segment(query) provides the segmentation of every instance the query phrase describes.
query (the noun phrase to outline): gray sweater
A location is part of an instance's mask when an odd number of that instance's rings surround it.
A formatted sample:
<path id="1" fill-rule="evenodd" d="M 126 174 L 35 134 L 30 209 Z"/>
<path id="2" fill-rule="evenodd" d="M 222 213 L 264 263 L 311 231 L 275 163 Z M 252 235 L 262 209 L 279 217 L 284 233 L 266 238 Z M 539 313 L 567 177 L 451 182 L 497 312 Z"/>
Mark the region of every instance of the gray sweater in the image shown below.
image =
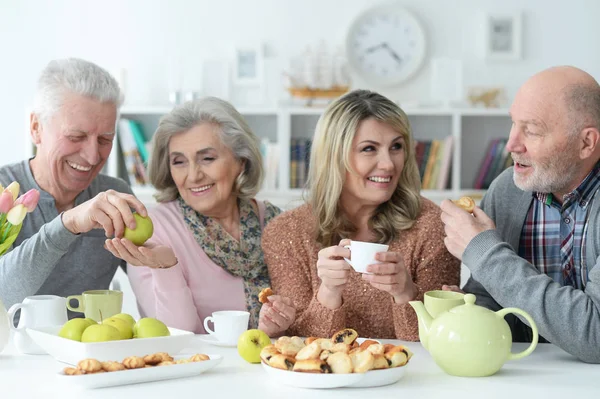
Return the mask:
<path id="1" fill-rule="evenodd" d="M 22 162 L 0 167 L 0 183 L 5 187 L 14 180 L 20 183 L 20 195 L 32 188 L 39 190 L 41 195 L 37 208 L 25 218 L 22 228 L 11 250 L 0 257 L 0 297 L 7 308 L 16 303 L 21 302 L 26 296 L 49 294 L 64 296 L 79 294 L 86 290 L 97 289 L 107 289 L 118 267 L 125 267 L 125 262 L 115 257 L 103 247 L 105 239 L 104 230 L 97 229 L 80 235 L 73 234 L 66 229 L 56 208 L 54 198 L 48 193 L 40 189 L 33 177 L 28 160 Z M 98 175 L 87 189 L 83 191 L 77 196 L 75 204 L 78 205 L 109 189 L 130 194 L 131 190 L 124 181 L 104 175 Z"/>
<path id="2" fill-rule="evenodd" d="M 481 208 L 495 221 L 497 229 L 480 233 L 468 245 L 463 255 L 463 262 L 471 270 L 471 277 L 463 289 L 476 295 L 478 304 L 494 310 L 504 307 L 518 307 L 530 314 L 538 326 L 539 334 L 554 344 L 585 362 L 600 363 L 600 265 L 600 197 L 596 197 L 589 214 L 585 262 L 588 268 L 589 278 L 585 291 L 568 286 L 561 286 L 518 255 L 521 231 L 533 197 L 531 192 L 525 192 L 516 187 L 513 181 L 513 171 L 511 167 L 502 173 L 493 183 L 483 199 Z M 528 341 L 531 334 L 521 320 L 516 318 L 508 319 L 515 341 Z"/>

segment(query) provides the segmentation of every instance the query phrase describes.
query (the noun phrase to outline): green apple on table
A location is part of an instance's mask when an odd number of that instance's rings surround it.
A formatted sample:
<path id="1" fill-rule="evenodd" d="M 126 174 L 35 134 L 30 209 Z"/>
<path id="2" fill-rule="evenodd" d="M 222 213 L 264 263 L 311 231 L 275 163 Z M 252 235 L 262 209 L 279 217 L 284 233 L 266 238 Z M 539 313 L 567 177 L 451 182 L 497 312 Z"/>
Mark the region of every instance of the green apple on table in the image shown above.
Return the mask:
<path id="1" fill-rule="evenodd" d="M 167 326 L 163 322 L 159 320 L 154 318 L 147 317 L 141 319 L 134 325 L 133 330 L 133 334 L 134 338 L 148 338 L 155 337 L 170 336 L 170 332 Z"/>
<path id="2" fill-rule="evenodd" d="M 121 340 L 121 334 L 119 330 L 115 327 L 108 324 L 96 324 L 90 326 L 84 330 L 81 338 L 81 342 L 100 342 L 117 340 Z"/>
<path id="3" fill-rule="evenodd" d="M 76 341 L 81 341 L 82 335 L 87 328 L 92 325 L 97 323 L 93 320 L 88 318 L 85 319 L 81 318 L 75 318 L 66 322 L 61 329 L 58 334 L 60 337 Z"/>
<path id="4" fill-rule="evenodd" d="M 124 238 L 129 240 L 136 245 L 139 246 L 143 245 L 153 234 L 153 224 L 150 216 L 144 217 L 135 212 L 133 213 L 136 223 L 136 229 L 131 229 L 125 226 L 124 234 Z"/>
<path id="5" fill-rule="evenodd" d="M 251 363 L 261 363 L 260 354 L 262 349 L 266 346 L 271 344 L 270 338 L 266 333 L 261 330 L 255 329 L 250 329 L 241 334 L 238 340 L 237 347 L 239 355 L 245 360 Z"/>

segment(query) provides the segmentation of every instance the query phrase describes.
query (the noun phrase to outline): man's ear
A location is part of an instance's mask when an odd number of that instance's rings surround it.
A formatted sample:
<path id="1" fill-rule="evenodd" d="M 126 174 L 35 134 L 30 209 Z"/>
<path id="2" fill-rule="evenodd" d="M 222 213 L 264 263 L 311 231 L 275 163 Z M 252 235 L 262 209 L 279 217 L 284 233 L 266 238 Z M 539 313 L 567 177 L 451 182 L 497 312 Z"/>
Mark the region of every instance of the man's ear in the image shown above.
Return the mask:
<path id="1" fill-rule="evenodd" d="M 593 155 L 597 153 L 600 148 L 600 131 L 596 128 L 591 127 L 583 129 L 581 133 L 581 138 L 580 159 L 586 159 Z"/>
<path id="2" fill-rule="evenodd" d="M 32 142 L 36 145 L 40 144 L 41 140 L 41 132 L 42 128 L 40 119 L 38 115 L 32 112 L 30 115 L 30 133 Z"/>

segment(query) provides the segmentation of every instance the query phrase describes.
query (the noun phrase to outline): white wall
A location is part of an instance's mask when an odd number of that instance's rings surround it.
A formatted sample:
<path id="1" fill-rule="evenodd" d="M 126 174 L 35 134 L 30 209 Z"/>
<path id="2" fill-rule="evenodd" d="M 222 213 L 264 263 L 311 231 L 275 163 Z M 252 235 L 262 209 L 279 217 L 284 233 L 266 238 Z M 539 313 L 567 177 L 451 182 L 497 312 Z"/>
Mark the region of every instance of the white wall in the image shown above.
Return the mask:
<path id="1" fill-rule="evenodd" d="M 260 41 L 266 44 L 270 56 L 286 65 L 289 57 L 299 54 L 307 44 L 315 44 L 324 37 L 331 44 L 342 43 L 346 29 L 353 17 L 376 2 L 371 0 L 217 0 L 106 0 L 101 2 L 78 0 L 0 0 L 0 114 L 3 122 L 0 131 L 0 164 L 21 160 L 24 154 L 25 140 L 17 141 L 24 132 L 25 109 L 31 101 L 37 74 L 51 58 L 76 56 L 92 60 L 111 70 L 125 69 L 127 103 L 139 105 L 164 104 L 167 98 L 168 60 L 183 65 L 186 72 L 198 70 L 203 58 L 227 57 L 236 44 Z M 546 67 L 559 64 L 571 64 L 581 67 L 600 79 L 600 26 L 597 22 L 600 11 L 600 2 L 595 0 L 427 0 L 397 1 L 413 11 L 425 26 L 429 45 L 428 58 L 444 56 L 462 59 L 464 64 L 464 85 L 501 85 L 506 87 L 509 99 L 521 83 L 534 72 Z M 484 11 L 524 12 L 524 59 L 518 62 L 489 64 L 483 60 L 481 22 Z M 427 99 L 429 94 L 430 68 L 428 62 L 410 83 L 382 92 L 397 100 Z M 365 87 L 360 81 L 355 80 L 354 87 Z"/>

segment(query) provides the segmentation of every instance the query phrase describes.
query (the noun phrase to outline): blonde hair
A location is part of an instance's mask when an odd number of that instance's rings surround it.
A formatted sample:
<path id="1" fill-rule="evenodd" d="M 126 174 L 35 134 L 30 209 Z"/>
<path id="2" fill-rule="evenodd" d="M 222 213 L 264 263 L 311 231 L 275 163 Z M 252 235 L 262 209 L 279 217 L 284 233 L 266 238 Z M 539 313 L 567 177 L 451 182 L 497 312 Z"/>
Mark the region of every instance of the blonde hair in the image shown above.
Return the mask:
<path id="1" fill-rule="evenodd" d="M 405 162 L 398 184 L 390 200 L 380 205 L 369 222 L 369 227 L 373 232 L 378 243 L 388 243 L 396 238 L 399 231 L 409 229 L 417 218 L 421 208 L 420 190 L 421 186 L 419 173 L 414 152 L 414 143 L 408 118 L 399 106 L 380 94 L 365 90 L 355 90 L 339 98 L 329 105 L 318 121 L 313 141 L 310 160 L 307 201 L 311 205 L 318 224 L 316 241 L 325 246 L 335 245 L 343 238 L 349 238 L 358 230 L 342 213 L 338 205 L 344 184 L 347 171 L 352 171 L 349 160 L 353 140 L 359 125 L 364 120 L 370 118 L 389 125 L 404 137 Z"/>
<path id="2" fill-rule="evenodd" d="M 176 134 L 185 132 L 202 123 L 214 124 L 220 132 L 221 141 L 233 152 L 235 158 L 244 164 L 242 172 L 236 179 L 233 192 L 240 198 L 247 199 L 253 198 L 261 187 L 264 173 L 259 141 L 240 113 L 229 103 L 215 97 L 206 97 L 201 99 L 190 101 L 176 107 L 168 114 L 162 117 L 153 138 L 148 174 L 151 183 L 159 192 L 154 196 L 158 202 L 169 202 L 178 198 L 179 193 L 170 172 L 168 147 L 170 139 Z"/>

